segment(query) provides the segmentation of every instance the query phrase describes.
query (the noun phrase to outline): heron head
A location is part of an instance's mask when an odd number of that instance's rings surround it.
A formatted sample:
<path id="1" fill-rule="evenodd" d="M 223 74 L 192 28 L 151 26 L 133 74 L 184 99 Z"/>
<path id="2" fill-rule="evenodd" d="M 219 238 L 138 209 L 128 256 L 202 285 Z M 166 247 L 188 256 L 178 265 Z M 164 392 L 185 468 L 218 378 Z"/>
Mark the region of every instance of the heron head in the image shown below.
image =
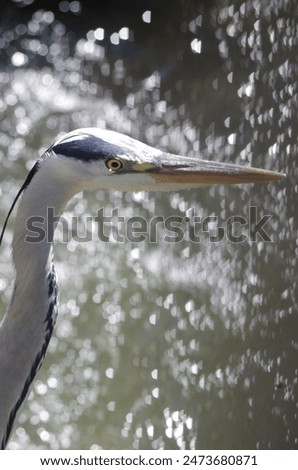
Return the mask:
<path id="1" fill-rule="evenodd" d="M 80 185 L 82 189 L 106 188 L 118 190 L 128 190 L 132 191 L 145 190 L 163 191 L 193 188 L 201 185 L 266 182 L 279 179 L 285 176 L 279 173 L 260 169 L 236 165 L 174 155 L 163 152 L 122 134 L 116 132 L 94 128 L 86 128 L 71 132 L 55 143 L 46 154 L 59 158 L 59 172 L 63 173 L 64 177 L 71 178 Z"/>

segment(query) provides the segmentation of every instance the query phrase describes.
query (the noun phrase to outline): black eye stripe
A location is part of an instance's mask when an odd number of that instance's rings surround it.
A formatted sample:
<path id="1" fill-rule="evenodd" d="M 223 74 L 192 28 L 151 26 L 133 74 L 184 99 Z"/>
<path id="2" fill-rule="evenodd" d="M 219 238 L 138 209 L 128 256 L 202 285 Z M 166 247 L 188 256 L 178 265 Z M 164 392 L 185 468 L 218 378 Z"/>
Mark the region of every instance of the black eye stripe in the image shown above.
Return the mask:
<path id="1" fill-rule="evenodd" d="M 111 144 L 103 140 L 91 135 L 86 135 L 83 139 L 78 137 L 78 139 L 72 138 L 72 140 L 63 142 L 57 144 L 52 147 L 53 151 L 57 154 L 83 161 L 88 161 L 105 159 L 108 157 L 113 158 L 113 156 L 122 153 L 122 149 L 116 145 Z"/>

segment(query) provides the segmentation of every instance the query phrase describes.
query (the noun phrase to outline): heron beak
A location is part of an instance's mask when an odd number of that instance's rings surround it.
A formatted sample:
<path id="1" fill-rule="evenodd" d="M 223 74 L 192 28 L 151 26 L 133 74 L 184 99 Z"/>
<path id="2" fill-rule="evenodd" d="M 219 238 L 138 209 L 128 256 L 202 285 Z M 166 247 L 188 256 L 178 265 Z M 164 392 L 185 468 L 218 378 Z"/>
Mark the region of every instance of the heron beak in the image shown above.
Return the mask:
<path id="1" fill-rule="evenodd" d="M 149 163 L 136 163 L 133 170 L 149 174 L 157 183 L 166 184 L 175 184 L 192 187 L 199 185 L 228 184 L 253 183 L 268 182 L 283 179 L 285 175 L 277 172 L 231 164 L 197 159 L 166 154 L 162 154 Z"/>

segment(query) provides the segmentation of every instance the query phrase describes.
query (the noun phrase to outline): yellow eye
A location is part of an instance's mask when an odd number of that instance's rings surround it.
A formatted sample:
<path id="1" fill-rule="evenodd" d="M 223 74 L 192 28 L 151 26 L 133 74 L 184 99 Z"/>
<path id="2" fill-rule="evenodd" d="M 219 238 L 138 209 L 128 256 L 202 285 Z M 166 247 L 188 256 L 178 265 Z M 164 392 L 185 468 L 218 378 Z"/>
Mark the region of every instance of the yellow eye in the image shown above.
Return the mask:
<path id="1" fill-rule="evenodd" d="M 106 163 L 107 168 L 111 171 L 119 171 L 123 166 L 123 161 L 118 158 L 114 157 L 107 160 Z"/>

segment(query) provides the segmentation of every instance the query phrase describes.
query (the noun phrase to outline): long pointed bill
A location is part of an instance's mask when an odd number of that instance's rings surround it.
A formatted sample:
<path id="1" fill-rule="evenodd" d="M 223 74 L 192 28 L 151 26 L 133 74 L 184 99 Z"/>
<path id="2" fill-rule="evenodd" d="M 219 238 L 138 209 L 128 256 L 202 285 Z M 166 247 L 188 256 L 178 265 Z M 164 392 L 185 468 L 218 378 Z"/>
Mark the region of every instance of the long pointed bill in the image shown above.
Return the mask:
<path id="1" fill-rule="evenodd" d="M 267 182 L 282 179 L 285 175 L 281 173 L 256 168 L 217 162 L 203 160 L 166 154 L 157 156 L 154 162 L 133 165 L 136 171 L 142 171 L 150 175 L 157 183 L 166 184 L 177 184 L 192 187 L 199 185 L 254 183 Z"/>

